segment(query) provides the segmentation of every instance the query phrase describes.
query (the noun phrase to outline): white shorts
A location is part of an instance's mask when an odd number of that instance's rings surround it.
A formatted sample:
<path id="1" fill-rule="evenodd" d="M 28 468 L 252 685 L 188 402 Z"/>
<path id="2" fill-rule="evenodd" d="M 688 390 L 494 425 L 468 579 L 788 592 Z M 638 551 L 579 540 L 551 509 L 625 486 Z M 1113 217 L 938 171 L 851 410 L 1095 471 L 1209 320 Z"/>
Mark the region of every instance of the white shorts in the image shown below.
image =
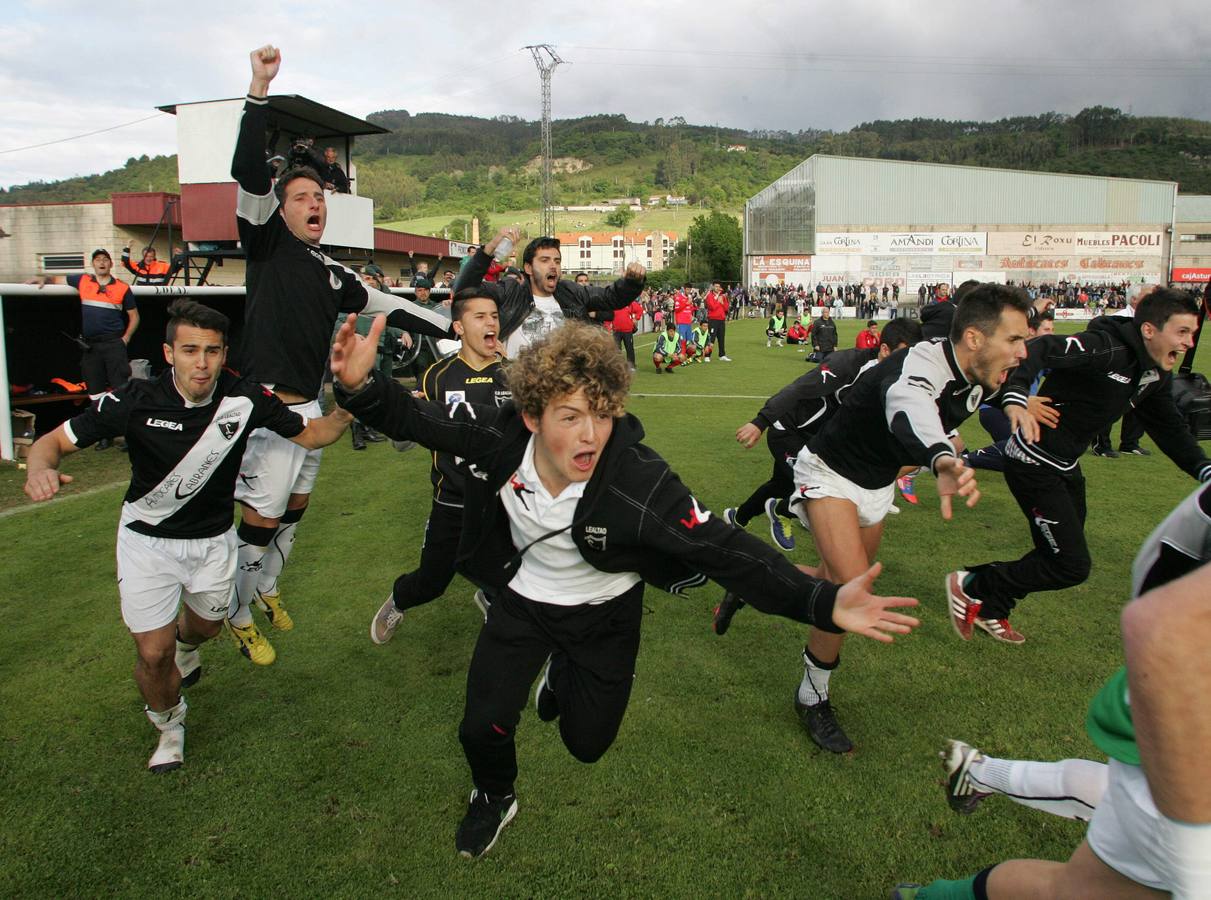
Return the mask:
<path id="1" fill-rule="evenodd" d="M 850 501 L 857 508 L 859 526 L 864 528 L 879 524 L 886 517 L 895 497 L 895 482 L 882 489 L 865 489 L 835 472 L 820 458 L 805 447 L 800 450 L 794 464 L 795 492 L 790 499 L 790 507 L 805 525 L 810 526 L 805 499 L 835 498 Z"/>
<path id="2" fill-rule="evenodd" d="M 310 494 L 314 488 L 322 454 L 321 450 L 308 450 L 268 429 L 257 428 L 249 437 L 236 484 L 235 499 L 266 518 L 279 519 L 285 513 L 291 494 Z M 323 417 L 323 412 L 318 399 L 303 403 L 289 404 L 290 409 L 308 420 Z"/>
<path id="3" fill-rule="evenodd" d="M 1135 882 L 1162 891 L 1174 889 L 1177 885 L 1165 839 L 1169 823 L 1155 807 L 1142 768 L 1111 759 L 1109 763 L 1108 787 L 1091 819 L 1086 836 L 1088 844 L 1098 858 L 1109 867 Z"/>
<path id="4" fill-rule="evenodd" d="M 182 600 L 200 617 L 209 621 L 220 621 L 226 616 L 232 596 L 237 562 L 238 542 L 234 528 L 214 538 L 178 539 L 147 536 L 126 528 L 125 520 L 119 524 L 117 543 L 117 570 L 122 616 L 131 633 L 148 632 L 170 624 L 176 619 L 179 604 Z"/>

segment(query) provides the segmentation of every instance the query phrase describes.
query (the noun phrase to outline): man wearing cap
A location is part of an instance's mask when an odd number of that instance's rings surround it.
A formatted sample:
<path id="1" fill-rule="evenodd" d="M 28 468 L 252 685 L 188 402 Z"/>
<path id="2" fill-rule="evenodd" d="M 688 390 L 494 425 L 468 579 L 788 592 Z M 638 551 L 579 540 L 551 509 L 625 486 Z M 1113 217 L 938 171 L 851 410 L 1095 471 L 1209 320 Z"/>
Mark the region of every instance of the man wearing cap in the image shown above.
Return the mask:
<path id="1" fill-rule="evenodd" d="M 95 401 L 107 393 L 122 387 L 130 380 L 131 370 L 126 348 L 139 323 L 139 313 L 130 287 L 112 276 L 113 261 L 107 250 L 99 247 L 91 256 L 95 275 L 84 274 L 48 278 L 41 276 L 29 281 L 40 286 L 47 283 L 67 284 L 78 291 L 82 310 L 82 343 L 86 345 L 81 357 L 81 373 L 91 400 Z M 111 446 L 113 442 L 107 438 L 97 442 L 96 448 L 101 451 Z"/>

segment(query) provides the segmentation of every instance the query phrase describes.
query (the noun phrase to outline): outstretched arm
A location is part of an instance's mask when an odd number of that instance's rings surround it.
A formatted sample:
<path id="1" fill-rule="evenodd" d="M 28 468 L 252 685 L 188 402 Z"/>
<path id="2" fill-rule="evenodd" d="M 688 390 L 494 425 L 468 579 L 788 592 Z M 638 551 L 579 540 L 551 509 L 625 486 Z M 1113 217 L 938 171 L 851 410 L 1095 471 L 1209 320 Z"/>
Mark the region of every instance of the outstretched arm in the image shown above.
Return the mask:
<path id="1" fill-rule="evenodd" d="M 73 482 L 73 476 L 62 474 L 57 470 L 63 456 L 78 451 L 78 447 L 68 439 L 64 427 L 61 425 L 53 431 L 37 440 L 31 448 L 27 466 L 27 479 L 23 490 L 32 501 L 45 501 L 51 499 L 59 490 L 61 485 Z"/>

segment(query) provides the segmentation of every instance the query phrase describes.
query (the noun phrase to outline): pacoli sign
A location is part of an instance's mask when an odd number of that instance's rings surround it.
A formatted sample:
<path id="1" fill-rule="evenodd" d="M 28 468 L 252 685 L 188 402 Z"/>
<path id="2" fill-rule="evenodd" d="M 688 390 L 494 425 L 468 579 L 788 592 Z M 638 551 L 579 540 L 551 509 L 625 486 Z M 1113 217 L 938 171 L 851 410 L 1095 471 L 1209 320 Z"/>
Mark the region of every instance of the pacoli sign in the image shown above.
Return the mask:
<path id="1" fill-rule="evenodd" d="M 846 254 L 890 256 L 897 255 L 928 255 L 985 254 L 987 245 L 985 232 L 926 232 L 904 233 L 874 232 L 818 232 L 816 236 L 816 253 L 821 255 L 830 254 Z"/>
<path id="2" fill-rule="evenodd" d="M 992 255 L 1009 254 L 1025 254 L 1037 256 L 1067 256 L 1085 253 L 1112 254 L 1159 255 L 1163 252 L 1163 235 L 1159 232 L 1119 231 L 1032 231 L 1028 232 L 988 232 L 987 237 L 988 252 Z"/>

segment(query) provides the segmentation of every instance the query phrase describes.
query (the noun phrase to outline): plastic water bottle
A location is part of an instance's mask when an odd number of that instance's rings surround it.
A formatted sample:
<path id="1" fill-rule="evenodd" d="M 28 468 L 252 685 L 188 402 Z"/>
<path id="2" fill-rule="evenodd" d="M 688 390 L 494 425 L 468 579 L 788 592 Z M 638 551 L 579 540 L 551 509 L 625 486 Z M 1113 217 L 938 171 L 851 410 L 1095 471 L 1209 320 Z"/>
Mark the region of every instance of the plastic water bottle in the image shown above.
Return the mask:
<path id="1" fill-rule="evenodd" d="M 512 250 L 514 245 L 512 239 L 506 235 L 499 242 L 494 253 L 494 259 L 499 263 L 504 264 Z"/>

